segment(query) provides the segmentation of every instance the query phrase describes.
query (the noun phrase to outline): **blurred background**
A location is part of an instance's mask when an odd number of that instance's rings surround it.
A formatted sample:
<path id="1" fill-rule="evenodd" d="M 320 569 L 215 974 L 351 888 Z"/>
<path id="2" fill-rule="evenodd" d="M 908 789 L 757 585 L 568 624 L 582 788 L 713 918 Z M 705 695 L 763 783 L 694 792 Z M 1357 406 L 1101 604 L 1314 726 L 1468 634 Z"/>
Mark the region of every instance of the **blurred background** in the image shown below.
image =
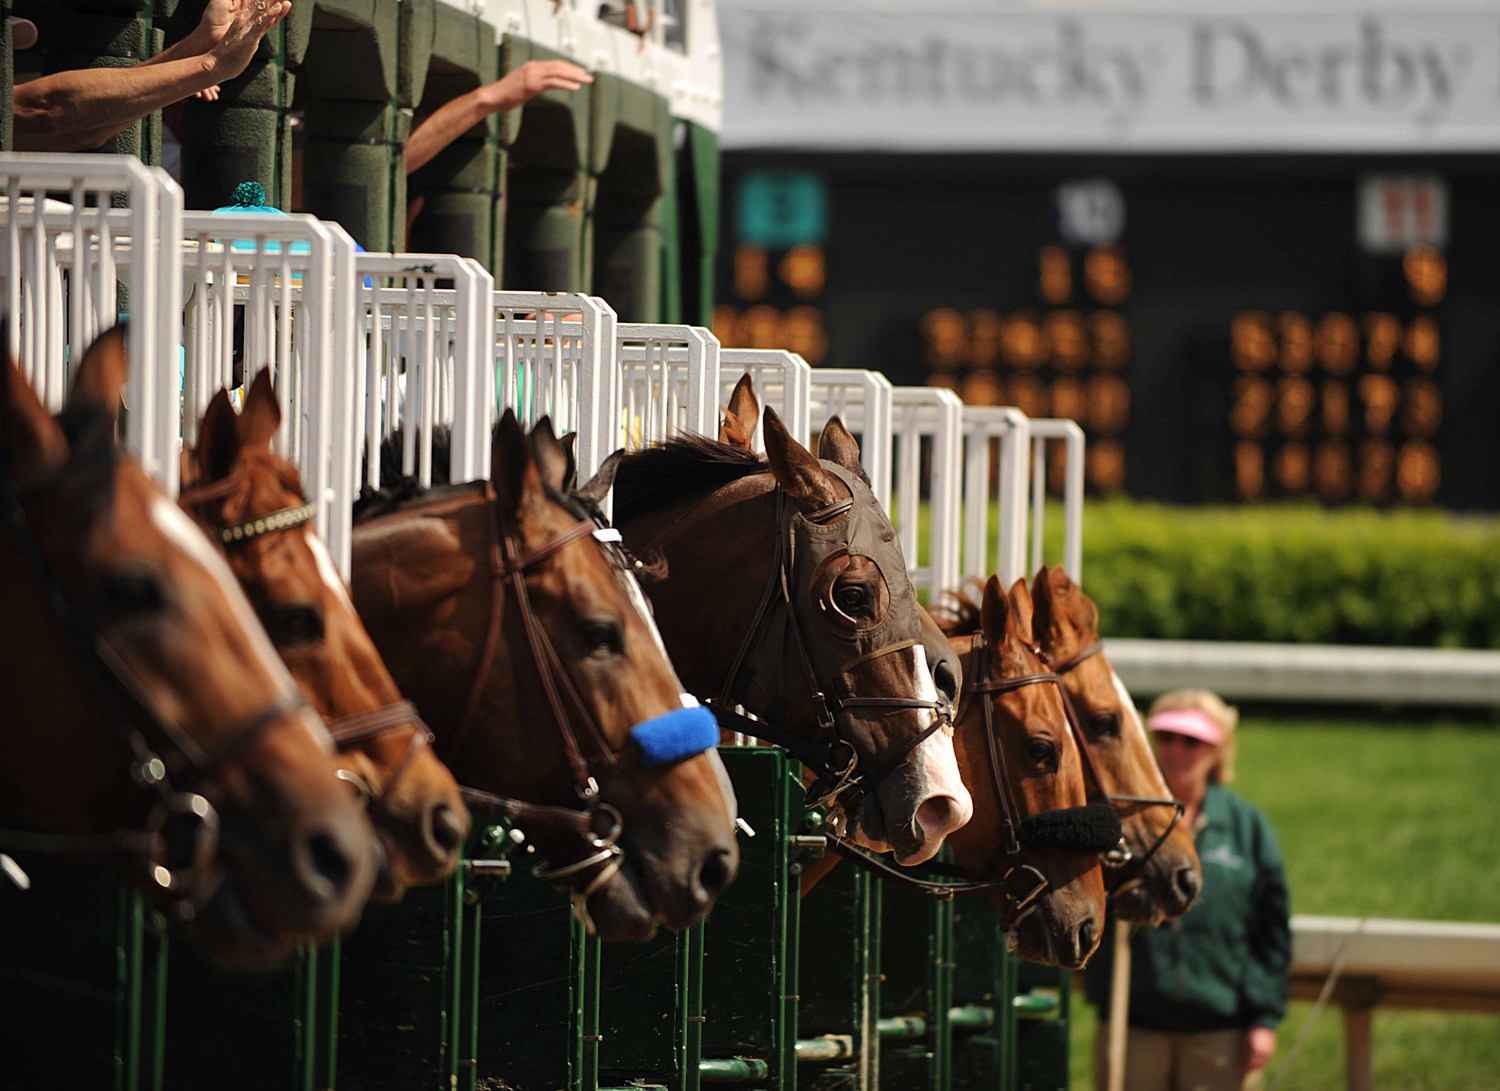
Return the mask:
<path id="1" fill-rule="evenodd" d="M 1500 9 L 1492 2 L 1127 2 L 719 0 L 725 72 L 722 228 L 713 329 L 726 346 L 789 347 L 816 365 L 882 369 L 895 383 L 949 386 L 970 402 L 1077 420 L 1088 434 L 1084 587 L 1099 602 L 1105 636 L 1280 643 L 1291 668 L 1301 644 L 1500 650 L 1500 260 Z M 1267 811 L 1285 842 L 1295 913 L 1490 921 L 1500 912 L 1500 873 L 1492 830 L 1499 819 L 1500 746 L 1491 691 L 1405 697 L 1355 680 L 1310 699 L 1270 670 L 1228 694 L 1245 708 L 1239 788 Z M 1500 1020 L 1489 1014 L 1375 1008 L 1373 1084 L 1399 1088 L 1500 1087 Z M 1332 1089 L 1346 1084 L 1335 1009 L 1319 1020 L 1283 1086 Z M 1074 1086 L 1087 1087 L 1091 1014 L 1074 1003 Z M 1303 1001 L 1282 1028 L 1282 1057 L 1311 1014 Z M 1151 693 L 1149 672 L 1126 677 L 1139 701 Z"/>

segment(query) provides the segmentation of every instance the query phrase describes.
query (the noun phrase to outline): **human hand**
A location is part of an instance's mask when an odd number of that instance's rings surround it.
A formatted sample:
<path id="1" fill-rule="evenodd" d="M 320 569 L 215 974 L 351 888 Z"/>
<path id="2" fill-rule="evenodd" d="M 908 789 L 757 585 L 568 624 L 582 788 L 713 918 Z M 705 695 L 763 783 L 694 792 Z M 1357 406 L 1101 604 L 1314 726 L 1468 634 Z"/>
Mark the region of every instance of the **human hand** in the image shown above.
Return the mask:
<path id="1" fill-rule="evenodd" d="M 236 4 L 238 8 L 220 39 L 209 52 L 210 62 L 219 83 L 233 78 L 244 72 L 264 35 L 276 26 L 291 10 L 290 0 L 214 0 L 214 4 Z"/>
<path id="2" fill-rule="evenodd" d="M 1246 1072 L 1253 1072 L 1263 1068 L 1269 1063 L 1277 1048 L 1277 1033 L 1274 1029 L 1265 1027 L 1252 1027 L 1246 1032 L 1244 1042 L 1244 1061 L 1241 1069 Z"/>
<path id="3" fill-rule="evenodd" d="M 194 97 L 206 101 L 217 101 L 221 90 L 220 85 L 216 84 L 207 88 L 201 90 L 194 93 Z"/>
<path id="4" fill-rule="evenodd" d="M 529 61 L 501 79 L 483 89 L 487 105 L 491 112 L 504 112 L 519 107 L 544 91 L 555 90 L 575 91 L 593 82 L 593 77 L 581 67 L 563 60 Z"/>

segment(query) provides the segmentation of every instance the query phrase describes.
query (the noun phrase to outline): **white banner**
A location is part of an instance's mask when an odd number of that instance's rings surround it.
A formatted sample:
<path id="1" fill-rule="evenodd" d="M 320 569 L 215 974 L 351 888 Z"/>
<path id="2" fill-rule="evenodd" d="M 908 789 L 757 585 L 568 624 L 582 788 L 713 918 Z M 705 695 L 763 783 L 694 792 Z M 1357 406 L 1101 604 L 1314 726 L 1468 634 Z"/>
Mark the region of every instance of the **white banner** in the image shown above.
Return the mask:
<path id="1" fill-rule="evenodd" d="M 769 5 L 763 9 L 725 5 L 718 14 L 726 67 L 723 146 L 932 151 L 1026 150 L 1093 151 L 1184 150 L 1427 151 L 1500 150 L 1500 13 L 1228 14 L 878 10 L 789 10 Z"/>

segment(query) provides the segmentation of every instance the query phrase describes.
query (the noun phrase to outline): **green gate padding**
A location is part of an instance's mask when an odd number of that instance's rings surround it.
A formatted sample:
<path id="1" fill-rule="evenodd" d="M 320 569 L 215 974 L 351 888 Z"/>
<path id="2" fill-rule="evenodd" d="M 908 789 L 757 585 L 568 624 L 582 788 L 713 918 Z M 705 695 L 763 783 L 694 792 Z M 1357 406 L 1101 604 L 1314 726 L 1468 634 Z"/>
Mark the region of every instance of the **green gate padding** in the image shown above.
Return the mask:
<path id="1" fill-rule="evenodd" d="M 581 92 L 547 91 L 500 119 L 499 138 L 508 153 L 504 218 L 503 287 L 525 290 L 584 291 L 588 288 L 587 255 L 591 247 L 586 212 L 592 203 L 592 186 L 588 168 L 592 95 Z M 529 60 L 567 59 L 561 54 L 507 34 L 501 42 L 500 74 L 514 71 Z"/>
<path id="2" fill-rule="evenodd" d="M 676 197 L 678 224 L 677 260 L 680 264 L 683 321 L 711 327 L 716 277 L 715 265 L 719 248 L 720 198 L 720 162 L 717 134 L 693 122 L 681 122 L 685 127 L 685 142 L 677 152 Z"/>
<path id="3" fill-rule="evenodd" d="M 404 5 L 398 0 L 317 0 L 305 62 L 299 71 L 298 103 L 306 105 L 303 159 L 303 203 L 307 212 L 340 223 L 360 245 L 373 252 L 404 248 L 406 185 L 403 148 L 410 126 L 410 112 L 400 100 L 400 48 Z"/>
<path id="4" fill-rule="evenodd" d="M 831 871 L 801 902 L 801 927 L 808 942 L 802 944 L 800 974 L 799 1038 L 806 1040 L 824 1039 L 837 1043 L 842 1056 L 830 1061 L 799 1065 L 799 1086 L 806 1091 L 853 1091 L 874 1087 L 879 1061 L 879 1041 L 876 1017 L 881 989 L 880 957 L 882 893 L 879 883 L 868 873 L 845 863 Z"/>
<path id="5" fill-rule="evenodd" d="M 660 320 L 663 216 L 672 176 L 672 125 L 669 103 L 663 96 L 610 74 L 599 72 L 591 86 L 591 137 L 589 168 L 594 189 L 591 291 L 609 301 L 622 321 L 649 322 Z"/>
<path id="6" fill-rule="evenodd" d="M 506 156 L 499 146 L 499 119 L 492 115 L 457 139 L 408 179 L 408 201 L 421 197 L 425 206 L 413 225 L 407 247 L 414 252 L 455 253 L 475 258 L 493 272 L 501 267 L 496 248 L 503 218 L 502 189 Z M 493 25 L 447 4 L 436 4 L 426 40 L 420 38 L 420 25 L 404 27 L 403 66 L 410 42 L 412 82 L 418 117 L 429 114 L 451 99 L 497 80 L 499 56 Z"/>

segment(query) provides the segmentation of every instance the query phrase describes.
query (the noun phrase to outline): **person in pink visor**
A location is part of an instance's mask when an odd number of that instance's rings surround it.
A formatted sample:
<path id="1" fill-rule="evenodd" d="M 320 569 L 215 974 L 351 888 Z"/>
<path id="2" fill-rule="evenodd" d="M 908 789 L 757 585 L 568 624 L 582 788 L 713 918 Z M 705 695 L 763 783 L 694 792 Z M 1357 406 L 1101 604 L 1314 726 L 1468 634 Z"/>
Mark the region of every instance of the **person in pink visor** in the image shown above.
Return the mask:
<path id="1" fill-rule="evenodd" d="M 1146 721 L 1168 789 L 1186 806 L 1183 820 L 1193 832 L 1203 874 L 1203 888 L 1190 911 L 1159 929 L 1136 929 L 1132 936 L 1132 962 L 1125 1088 L 1129 1091 L 1250 1091 L 1260 1086 L 1264 1069 L 1277 1049 L 1276 1029 L 1285 1014 L 1291 947 L 1288 894 L 1281 854 L 1274 830 L 1260 809 L 1225 786 L 1233 779 L 1238 712 L 1206 690 L 1182 690 L 1160 696 L 1151 706 Z M 1101 1088 L 1106 1067 L 1109 982 L 1114 930 L 1109 929 L 1106 943 L 1088 967 L 1089 999 L 1100 1007 L 1101 1024 L 1095 1052 L 1096 1085 Z"/>

